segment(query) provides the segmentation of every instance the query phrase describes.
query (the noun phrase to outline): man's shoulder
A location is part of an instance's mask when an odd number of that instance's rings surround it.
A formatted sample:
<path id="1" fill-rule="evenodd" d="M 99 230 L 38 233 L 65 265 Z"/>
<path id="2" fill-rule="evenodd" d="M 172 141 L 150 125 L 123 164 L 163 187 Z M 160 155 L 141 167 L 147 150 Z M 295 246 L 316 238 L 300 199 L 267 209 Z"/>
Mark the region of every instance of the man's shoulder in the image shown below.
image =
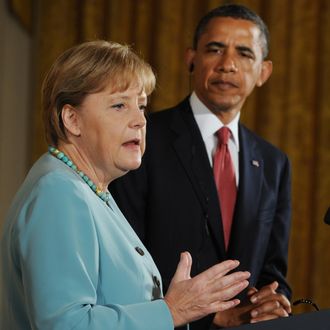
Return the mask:
<path id="1" fill-rule="evenodd" d="M 147 119 L 151 120 L 152 122 L 157 121 L 162 121 L 168 119 L 168 120 L 179 114 L 184 111 L 189 111 L 190 107 L 189 101 L 189 97 L 186 97 L 186 98 L 174 106 L 156 111 L 151 113 L 147 116 Z"/>
<path id="2" fill-rule="evenodd" d="M 240 129 L 243 136 L 242 138 L 248 138 L 249 140 L 254 142 L 258 146 L 259 150 L 266 152 L 275 156 L 275 155 L 283 157 L 287 157 L 286 155 L 281 149 L 254 132 L 252 131 L 244 125 L 240 123 Z"/>

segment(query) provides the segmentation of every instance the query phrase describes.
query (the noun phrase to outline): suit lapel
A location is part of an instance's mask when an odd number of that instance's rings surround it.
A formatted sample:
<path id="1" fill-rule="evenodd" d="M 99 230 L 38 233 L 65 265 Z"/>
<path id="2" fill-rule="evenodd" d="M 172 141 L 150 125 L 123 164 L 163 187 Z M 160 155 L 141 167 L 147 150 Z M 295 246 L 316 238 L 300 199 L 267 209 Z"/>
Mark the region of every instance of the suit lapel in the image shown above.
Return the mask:
<path id="1" fill-rule="evenodd" d="M 239 127 L 240 151 L 239 158 L 239 186 L 237 199 L 235 209 L 234 221 L 232 227 L 230 243 L 228 253 L 228 257 L 235 258 L 246 255 L 247 251 L 242 251 L 242 249 L 251 246 L 250 238 L 254 236 L 250 234 L 251 230 L 256 230 L 257 223 L 252 223 L 256 221 L 261 191 L 264 169 L 263 160 L 255 139 L 252 133 L 240 124 Z"/>
<path id="2" fill-rule="evenodd" d="M 240 124 L 239 127 L 240 151 L 239 158 L 239 170 L 240 176 L 238 193 L 228 253 L 225 252 L 222 223 L 220 209 L 216 187 L 214 181 L 212 169 L 210 165 L 203 140 L 190 108 L 189 100 L 187 97 L 179 106 L 179 111 L 173 112 L 173 117 L 170 125 L 173 132 L 173 137 L 172 144 L 177 156 L 187 175 L 197 196 L 203 210 L 208 227 L 217 245 L 220 257 L 238 258 L 247 254 L 246 247 L 251 244 L 249 231 L 254 230 L 257 224 L 252 222 L 256 221 L 264 171 L 263 166 L 263 160 L 253 133 Z"/>
<path id="3" fill-rule="evenodd" d="M 174 112 L 171 128 L 175 134 L 172 144 L 175 151 L 188 177 L 197 196 L 203 210 L 207 227 L 214 237 L 220 254 L 224 255 L 223 231 L 222 229 L 220 212 L 216 188 L 213 177 L 213 172 L 209 162 L 204 143 L 198 127 L 191 110 L 188 98 L 179 105 L 179 111 Z"/>

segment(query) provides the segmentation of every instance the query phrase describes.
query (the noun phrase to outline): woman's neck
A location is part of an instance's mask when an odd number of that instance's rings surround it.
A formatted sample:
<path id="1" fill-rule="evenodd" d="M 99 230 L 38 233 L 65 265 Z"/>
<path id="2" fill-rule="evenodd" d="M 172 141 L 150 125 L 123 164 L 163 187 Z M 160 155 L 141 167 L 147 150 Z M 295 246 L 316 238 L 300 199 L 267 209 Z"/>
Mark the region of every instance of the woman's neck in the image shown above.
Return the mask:
<path id="1" fill-rule="evenodd" d="M 105 180 L 105 176 L 99 171 L 97 171 L 96 165 L 93 165 L 93 161 L 90 159 L 85 151 L 73 144 L 60 141 L 58 144 L 58 149 L 68 156 L 76 166 L 88 176 L 102 191 L 106 191 L 109 183 Z"/>

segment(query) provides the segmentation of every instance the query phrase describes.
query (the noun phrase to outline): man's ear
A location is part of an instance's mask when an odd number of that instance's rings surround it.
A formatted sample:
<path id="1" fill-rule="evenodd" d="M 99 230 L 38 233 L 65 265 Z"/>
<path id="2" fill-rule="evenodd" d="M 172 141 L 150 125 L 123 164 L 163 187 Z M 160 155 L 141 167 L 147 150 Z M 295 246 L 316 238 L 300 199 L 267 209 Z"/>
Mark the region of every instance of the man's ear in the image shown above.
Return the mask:
<path id="1" fill-rule="evenodd" d="M 268 60 L 266 60 L 262 62 L 262 66 L 259 78 L 256 83 L 257 86 L 260 87 L 266 82 L 272 73 L 273 69 L 273 65 L 272 61 Z"/>
<path id="2" fill-rule="evenodd" d="M 72 106 L 68 104 L 65 104 L 62 109 L 61 114 L 62 121 L 65 128 L 69 133 L 75 136 L 80 136 L 81 132 L 80 131 L 79 120 L 77 110 Z"/>
<path id="3" fill-rule="evenodd" d="M 187 48 L 185 54 L 185 59 L 186 67 L 187 67 L 189 72 L 192 73 L 194 70 L 194 64 L 195 50 L 191 48 Z"/>

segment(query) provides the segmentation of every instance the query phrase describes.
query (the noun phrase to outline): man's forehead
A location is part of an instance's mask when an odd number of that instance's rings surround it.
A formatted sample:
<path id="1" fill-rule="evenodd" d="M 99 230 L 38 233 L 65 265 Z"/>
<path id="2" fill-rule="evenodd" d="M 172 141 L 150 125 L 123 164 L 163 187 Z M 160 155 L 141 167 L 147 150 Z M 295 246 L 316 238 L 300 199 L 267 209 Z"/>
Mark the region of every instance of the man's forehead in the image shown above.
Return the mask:
<path id="1" fill-rule="evenodd" d="M 211 42 L 219 42 L 225 44 L 228 42 L 235 42 L 252 46 L 255 44 L 255 46 L 261 46 L 260 42 L 261 40 L 261 32 L 258 26 L 253 22 L 248 20 L 238 19 L 227 17 L 217 17 L 210 20 L 210 21 L 201 35 L 199 39 L 198 44 L 204 47 Z"/>
<path id="2" fill-rule="evenodd" d="M 259 37 L 261 32 L 258 26 L 254 22 L 247 20 L 243 19 L 239 19 L 228 17 L 215 17 L 210 20 L 201 34 L 201 38 L 205 34 L 211 34 L 215 33 L 235 31 L 235 33 L 241 34 L 243 36 L 254 36 Z"/>

